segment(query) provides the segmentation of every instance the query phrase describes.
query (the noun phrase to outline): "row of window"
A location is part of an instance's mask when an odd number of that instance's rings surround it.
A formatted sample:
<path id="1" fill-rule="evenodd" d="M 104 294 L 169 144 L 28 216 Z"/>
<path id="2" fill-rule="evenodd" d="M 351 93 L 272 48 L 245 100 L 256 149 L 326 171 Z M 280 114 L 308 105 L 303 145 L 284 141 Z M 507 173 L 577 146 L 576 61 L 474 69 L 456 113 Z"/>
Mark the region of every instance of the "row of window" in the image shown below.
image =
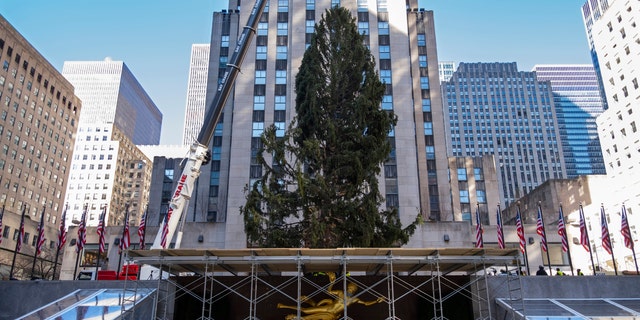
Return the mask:
<path id="1" fill-rule="evenodd" d="M 37 245 L 37 241 L 38 237 L 35 233 L 32 238 L 30 234 L 31 233 L 25 232 L 24 235 L 23 240 L 23 244 L 27 244 L 27 246 L 30 242 L 29 240 L 31 237 L 31 246 L 35 247 Z M 8 239 L 11 231 L 11 227 L 7 226 L 5 226 L 3 230 L 2 238 L 4 239 Z M 17 242 L 19 234 L 19 229 L 14 229 L 12 240 Z M 56 241 L 49 241 L 49 246 L 47 248 L 52 249 L 56 248 Z M 45 242 L 46 244 L 46 240 L 45 238 Z"/>
<path id="2" fill-rule="evenodd" d="M 29 75 L 33 78 L 34 76 L 38 83 L 42 83 L 43 79 L 43 75 L 39 73 L 35 76 L 36 70 L 34 66 L 29 69 L 29 63 L 25 58 L 23 61 L 20 54 L 16 53 L 14 57 L 14 60 L 16 64 L 20 65 L 21 59 L 22 61 L 22 68 L 24 71 L 29 70 Z M 50 92 L 53 96 L 54 92 L 57 100 L 60 100 L 61 96 L 61 91 L 56 91 L 53 85 L 49 88 L 49 80 L 44 78 L 43 86 L 46 90 L 48 87 Z M 62 95 L 62 105 L 66 104 L 68 109 L 73 110 L 74 114 L 77 111 L 76 106 L 72 106 L 71 101 L 67 101 L 66 96 Z M 8 60 L 4 60 L 3 65 L 3 70 L 8 72 L 10 65 L 10 59 Z M 5 40 L 0 38 L 0 55 L 1 57 L 4 50 Z M 8 46 L 6 52 L 7 57 L 10 58 L 13 54 L 13 48 L 10 46 Z M 15 79 L 17 75 L 17 71 L 15 68 L 11 70 L 11 74 Z M 24 75 L 20 74 L 20 83 L 22 84 L 24 81 Z M 29 80 L 29 87 L 31 86 L 31 82 Z M 33 94 L 37 96 L 37 92 Z M 32 88 L 28 88 L 29 91 Z"/>

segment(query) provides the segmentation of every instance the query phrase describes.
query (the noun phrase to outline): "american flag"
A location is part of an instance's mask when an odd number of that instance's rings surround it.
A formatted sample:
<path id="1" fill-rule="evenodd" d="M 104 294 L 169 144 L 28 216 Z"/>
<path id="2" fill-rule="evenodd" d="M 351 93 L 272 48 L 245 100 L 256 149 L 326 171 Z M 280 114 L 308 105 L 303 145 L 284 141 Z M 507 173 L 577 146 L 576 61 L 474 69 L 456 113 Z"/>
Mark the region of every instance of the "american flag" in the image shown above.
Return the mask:
<path id="1" fill-rule="evenodd" d="M 629 225 L 628 220 L 626 209 L 624 205 L 622 206 L 621 227 L 621 232 L 623 236 L 624 240 L 625 246 L 626 247 L 630 249 L 634 249 L 634 244 Z"/>
<path id="2" fill-rule="evenodd" d="M 58 235 L 58 250 L 62 250 L 64 245 L 66 242 L 66 228 L 65 223 L 66 217 L 67 205 L 65 205 L 65 208 L 63 212 L 62 216 L 60 220 L 60 223 Z"/>
<path id="3" fill-rule="evenodd" d="M 144 250 L 145 248 L 145 234 L 146 224 L 147 212 L 145 209 L 145 213 L 143 215 L 138 228 L 139 242 L 139 246 L 140 250 Z"/>
<path id="4" fill-rule="evenodd" d="M 548 248 L 547 247 L 546 234 L 543 220 L 541 207 L 542 206 L 538 205 L 537 227 L 537 234 L 541 236 L 541 246 L 543 251 L 547 252 Z"/>
<path id="5" fill-rule="evenodd" d="M 580 243 L 587 252 L 590 252 L 590 243 L 584 215 L 583 208 L 581 204 L 579 207 L 579 214 L 580 232 L 581 234 L 580 239 Z"/>
<path id="6" fill-rule="evenodd" d="M 4 205 L 3 203 L 2 212 L 0 212 L 0 230 L 2 230 L 2 221 L 4 213 L 5 206 Z M 2 232 L 0 232 L 0 245 L 2 242 Z"/>
<path id="7" fill-rule="evenodd" d="M 86 242 L 86 215 L 88 208 L 87 204 L 86 206 L 85 204 L 84 209 L 81 218 L 80 224 L 79 224 L 77 233 L 78 235 L 76 251 L 78 253 L 82 251 Z"/>
<path id="8" fill-rule="evenodd" d="M 22 243 L 24 240 L 24 232 L 25 234 L 24 227 L 24 220 L 26 208 L 26 206 L 23 206 L 21 219 L 17 242 L 16 247 L 16 252 L 20 252 Z"/>
<path id="9" fill-rule="evenodd" d="M 168 225 L 173 209 L 173 208 L 170 207 L 165 218 L 163 223 L 163 227 L 161 237 L 161 244 L 162 248 L 166 248 L 167 246 L 168 234 L 169 230 Z"/>
<path id="10" fill-rule="evenodd" d="M 558 234 L 561 238 L 562 244 L 562 249 L 564 252 L 568 252 L 568 245 L 566 229 L 564 221 L 564 219 L 562 207 L 560 207 L 559 211 L 558 230 Z"/>
<path id="11" fill-rule="evenodd" d="M 500 206 L 498 206 L 497 213 L 497 234 L 498 244 L 500 249 L 504 249 L 505 247 L 502 218 L 501 217 Z"/>
<path id="12" fill-rule="evenodd" d="M 124 227 L 123 230 L 122 238 L 119 245 L 120 253 L 123 251 L 128 249 L 130 245 L 129 223 L 129 208 L 127 204 L 125 211 Z"/>
<path id="13" fill-rule="evenodd" d="M 479 210 L 478 208 L 476 211 L 476 242 L 475 247 L 478 248 L 483 248 L 483 231 L 482 226 L 480 221 Z"/>
<path id="14" fill-rule="evenodd" d="M 105 223 L 106 209 L 106 205 L 105 205 L 102 212 L 100 216 L 99 222 L 96 231 L 99 237 L 99 251 L 100 253 L 104 253 L 106 251 L 105 246 Z"/>
<path id="15" fill-rule="evenodd" d="M 608 229 L 608 225 L 606 219 L 604 208 L 605 207 L 601 206 L 601 217 L 602 241 L 602 247 L 610 254 L 612 254 L 612 246 L 610 237 Z"/>
<path id="16" fill-rule="evenodd" d="M 520 211 L 518 207 L 516 215 L 516 229 L 519 240 L 519 247 L 521 252 L 523 253 L 525 252 L 526 244 L 525 236 Z"/>
<path id="17" fill-rule="evenodd" d="M 45 241 L 44 228 L 44 218 L 45 210 L 43 207 L 43 211 L 42 211 L 40 223 L 38 227 L 38 235 L 36 251 L 36 256 L 40 255 L 43 246 Z"/>

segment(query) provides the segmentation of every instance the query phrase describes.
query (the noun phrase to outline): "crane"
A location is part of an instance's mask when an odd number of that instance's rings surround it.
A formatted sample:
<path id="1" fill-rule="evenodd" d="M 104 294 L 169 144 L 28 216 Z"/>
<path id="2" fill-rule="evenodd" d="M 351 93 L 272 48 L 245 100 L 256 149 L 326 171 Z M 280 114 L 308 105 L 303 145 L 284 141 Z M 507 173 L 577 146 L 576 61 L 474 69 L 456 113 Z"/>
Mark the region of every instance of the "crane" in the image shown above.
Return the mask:
<path id="1" fill-rule="evenodd" d="M 196 181 L 201 172 L 199 168 L 209 162 L 211 154 L 208 148 L 223 109 L 239 71 L 251 41 L 256 32 L 258 23 L 266 5 L 266 0 L 256 0 L 245 27 L 239 37 L 235 49 L 218 86 L 213 100 L 205 115 L 204 122 L 198 136 L 197 141 L 190 146 L 185 165 L 169 205 L 167 214 L 163 221 L 152 245 L 151 249 L 165 249 L 171 241 L 194 189 Z M 178 232 L 175 248 L 180 248 L 181 232 Z"/>

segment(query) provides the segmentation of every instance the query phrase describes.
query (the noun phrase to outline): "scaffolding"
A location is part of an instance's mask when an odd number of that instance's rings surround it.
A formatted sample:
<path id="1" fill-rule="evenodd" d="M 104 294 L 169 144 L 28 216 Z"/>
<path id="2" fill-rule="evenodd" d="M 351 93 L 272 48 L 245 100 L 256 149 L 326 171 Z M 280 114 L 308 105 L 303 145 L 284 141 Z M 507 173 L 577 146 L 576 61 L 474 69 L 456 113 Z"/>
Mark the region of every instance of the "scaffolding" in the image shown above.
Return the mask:
<path id="1" fill-rule="evenodd" d="M 221 249 L 199 250 L 181 249 L 129 251 L 129 258 L 141 265 L 148 265 L 159 269 L 154 319 L 173 319 L 175 302 L 186 297 L 199 303 L 199 319 L 248 319 L 253 320 L 270 318 L 305 319 L 305 304 L 316 299 L 340 299 L 329 292 L 332 286 L 343 290 L 344 307 L 337 319 L 352 319 L 354 314 L 373 313 L 381 319 L 407 319 L 422 318 L 444 320 L 451 311 L 445 307 L 449 300 L 466 301 L 469 307 L 469 319 L 493 319 L 492 312 L 493 301 L 489 298 L 486 279 L 494 265 L 509 270 L 509 291 L 513 293 L 512 304 L 521 298 L 519 279 L 521 256 L 517 249 L 498 249 L 454 248 L 438 249 L 416 248 L 369 248 L 297 249 L 266 248 L 262 249 Z M 364 311 L 346 302 L 353 297 L 366 302 L 379 299 Z M 216 315 L 222 306 L 233 309 L 233 317 Z M 354 284 L 358 289 L 357 293 L 347 292 Z M 326 274 L 336 275 L 331 282 Z"/>

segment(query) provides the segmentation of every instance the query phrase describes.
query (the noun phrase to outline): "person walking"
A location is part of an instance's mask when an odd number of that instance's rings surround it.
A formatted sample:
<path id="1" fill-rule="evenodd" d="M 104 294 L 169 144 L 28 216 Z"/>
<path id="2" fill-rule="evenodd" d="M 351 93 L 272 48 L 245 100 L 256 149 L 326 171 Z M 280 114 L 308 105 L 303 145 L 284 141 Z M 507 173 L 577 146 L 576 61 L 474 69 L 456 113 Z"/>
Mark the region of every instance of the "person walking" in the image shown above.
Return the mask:
<path id="1" fill-rule="evenodd" d="M 556 268 L 556 276 L 563 276 L 565 275 L 563 271 L 561 270 L 559 269 L 561 268 Z"/>
<path id="2" fill-rule="evenodd" d="M 544 266 L 541 265 L 536 273 L 536 276 L 546 276 L 548 275 L 544 269 Z"/>
<path id="3" fill-rule="evenodd" d="M 577 275 L 580 276 L 584 276 L 584 273 L 580 270 L 582 269 L 577 269 Z"/>

